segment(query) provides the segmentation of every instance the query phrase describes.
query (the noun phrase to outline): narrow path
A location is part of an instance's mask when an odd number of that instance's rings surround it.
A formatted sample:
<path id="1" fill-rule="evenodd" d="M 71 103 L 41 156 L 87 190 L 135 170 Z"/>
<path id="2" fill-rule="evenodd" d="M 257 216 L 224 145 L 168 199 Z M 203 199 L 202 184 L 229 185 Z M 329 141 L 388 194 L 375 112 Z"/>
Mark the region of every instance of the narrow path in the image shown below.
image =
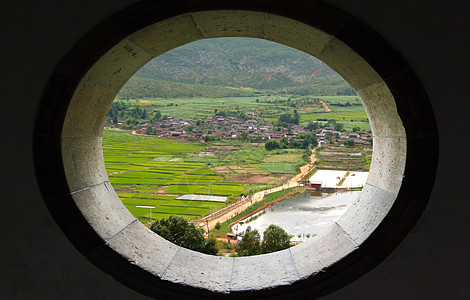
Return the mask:
<path id="1" fill-rule="evenodd" d="M 195 223 L 206 222 L 209 230 L 213 229 L 218 222 L 222 223 L 234 216 L 238 214 L 252 204 L 261 201 L 265 195 L 275 192 L 290 188 L 299 186 L 298 181 L 310 171 L 314 164 L 317 159 L 315 156 L 315 150 L 318 148 L 314 148 L 310 157 L 310 163 L 305 165 L 300 168 L 300 173 L 292 177 L 289 181 L 282 185 L 271 189 L 261 191 L 254 194 L 248 197 L 243 197 L 238 201 L 230 205 L 225 207 L 220 210 L 209 215 L 201 219 L 192 221 Z"/>
<path id="2" fill-rule="evenodd" d="M 312 150 L 312 153 L 310 157 L 310 163 L 300 167 L 300 173 L 296 175 L 289 180 L 289 183 L 292 184 L 296 183 L 304 176 L 309 172 L 312 167 L 313 167 L 314 163 L 317 159 L 315 156 L 315 151 L 318 147 L 318 146 Z"/>
<path id="3" fill-rule="evenodd" d="M 326 111 L 326 112 L 330 112 L 331 110 L 323 100 L 320 101 L 324 107 Z"/>

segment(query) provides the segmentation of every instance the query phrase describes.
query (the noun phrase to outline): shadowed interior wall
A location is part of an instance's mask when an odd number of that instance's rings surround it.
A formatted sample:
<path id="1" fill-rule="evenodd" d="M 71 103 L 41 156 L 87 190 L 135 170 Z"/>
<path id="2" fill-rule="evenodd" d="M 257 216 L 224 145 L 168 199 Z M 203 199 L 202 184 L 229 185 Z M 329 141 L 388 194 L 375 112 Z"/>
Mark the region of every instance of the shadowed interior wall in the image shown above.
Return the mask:
<path id="1" fill-rule="evenodd" d="M 405 57 L 418 75 L 433 105 L 437 120 L 440 137 L 439 167 L 435 187 L 426 211 L 415 228 L 398 248 L 379 266 L 355 282 L 324 298 L 329 299 L 346 299 L 447 298 L 454 299 L 469 298 L 470 292 L 466 283 L 470 275 L 469 241 L 470 231 L 467 221 L 470 216 L 470 206 L 465 188 L 469 181 L 470 162 L 466 146 L 466 119 L 470 106 L 466 100 L 470 91 L 466 74 L 470 66 L 468 57 L 470 25 L 468 19 L 469 5 L 461 1 L 408 3 L 404 1 L 380 1 L 363 0 L 348 4 L 337 1 L 327 1 L 360 18 L 371 26 Z M 5 83 L 2 88 L 2 125 L 4 136 L 1 149 L 4 159 L 2 165 L 2 232 L 0 297 L 7 299 L 76 299 L 89 298 L 140 299 L 144 297 L 118 283 L 84 259 L 64 236 L 47 211 L 36 184 L 31 153 L 34 115 L 48 80 L 55 66 L 77 41 L 99 22 L 134 2 L 132 1 L 102 1 L 95 3 L 68 1 L 59 2 L 46 0 L 39 3 L 28 1 L 24 3 L 4 3 L 1 8 L 3 25 L 6 30 L 4 37 L 2 73 Z"/>

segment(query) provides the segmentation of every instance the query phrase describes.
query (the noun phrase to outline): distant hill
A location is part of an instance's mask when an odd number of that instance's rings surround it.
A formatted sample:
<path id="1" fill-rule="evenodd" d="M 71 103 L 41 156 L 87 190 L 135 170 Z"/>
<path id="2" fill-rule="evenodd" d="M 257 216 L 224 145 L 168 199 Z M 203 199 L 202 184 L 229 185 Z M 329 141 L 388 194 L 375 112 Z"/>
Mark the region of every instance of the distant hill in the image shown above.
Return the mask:
<path id="1" fill-rule="evenodd" d="M 292 48 L 265 40 L 249 38 L 218 38 L 197 41 L 172 50 L 154 59 L 137 72 L 125 86 L 117 97 L 124 98 L 159 97 L 181 97 L 202 96 L 207 97 L 244 96 L 255 93 L 284 93 L 306 95 L 355 95 L 354 91 L 348 85 L 340 76 L 324 63 L 310 55 Z"/>

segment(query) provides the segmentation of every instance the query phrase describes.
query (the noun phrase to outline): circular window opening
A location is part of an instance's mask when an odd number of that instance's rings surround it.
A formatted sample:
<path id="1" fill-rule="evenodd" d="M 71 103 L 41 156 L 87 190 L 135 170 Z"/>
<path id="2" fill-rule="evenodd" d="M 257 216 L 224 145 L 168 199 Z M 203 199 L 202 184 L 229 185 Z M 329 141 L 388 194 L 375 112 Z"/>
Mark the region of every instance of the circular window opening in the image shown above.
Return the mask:
<path id="1" fill-rule="evenodd" d="M 437 134 L 431 107 L 414 73 L 402 58 L 368 27 L 344 13 L 315 2 L 303 2 L 301 6 L 272 4 L 256 11 L 235 3 L 230 10 L 210 10 L 206 7 L 196 7 L 177 13 L 161 4 L 147 4 L 117 15 L 101 25 L 81 42 L 60 64 L 51 78 L 37 117 L 34 146 L 38 182 L 49 209 L 67 236 L 88 259 L 123 283 L 145 294 L 156 297 L 189 295 L 205 297 L 233 297 L 307 294 L 311 296 L 321 296 L 346 284 L 369 270 L 385 258 L 413 226 L 424 209 L 433 184 L 437 158 Z M 329 65 L 351 84 L 363 100 L 372 128 L 374 149 L 370 174 L 363 191 L 347 212 L 325 232 L 301 245 L 266 255 L 235 258 L 209 256 L 176 246 L 155 235 L 133 217 L 120 201 L 109 182 L 103 162 L 101 134 L 106 114 L 116 94 L 131 75 L 152 58 L 176 47 L 195 40 L 222 36 L 241 36 L 262 38 L 288 45 L 317 57 Z M 170 15 L 161 16 L 164 10 Z"/>
<path id="2" fill-rule="evenodd" d="M 235 37 L 199 40 L 174 49 L 152 60 L 140 69 L 121 89 L 108 112 L 103 137 L 103 150 L 108 177 L 117 194 L 132 214 L 148 227 L 169 241 L 203 253 L 248 256 L 284 249 L 314 237 L 335 222 L 353 202 L 366 182 L 372 154 L 372 138 L 367 116 L 361 101 L 350 85 L 324 63 L 308 54 L 290 47 L 259 39 Z M 181 217 L 203 230 L 206 239 L 190 225 L 185 230 L 192 230 L 190 241 L 182 238 L 182 227 L 174 226 Z M 264 231 L 272 224 L 281 228 L 271 226 L 270 244 L 264 238 Z"/>

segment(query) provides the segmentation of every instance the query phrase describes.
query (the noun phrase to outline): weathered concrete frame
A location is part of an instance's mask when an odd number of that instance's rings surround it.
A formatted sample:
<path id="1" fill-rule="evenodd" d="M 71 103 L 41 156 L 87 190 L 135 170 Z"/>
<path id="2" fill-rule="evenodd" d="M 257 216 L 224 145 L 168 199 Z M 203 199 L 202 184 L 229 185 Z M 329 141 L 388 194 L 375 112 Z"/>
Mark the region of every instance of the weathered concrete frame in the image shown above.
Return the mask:
<path id="1" fill-rule="evenodd" d="M 401 241 L 417 220 L 424 209 L 431 191 L 437 162 L 437 134 L 431 107 L 418 81 L 405 61 L 368 27 L 342 12 L 317 2 L 303 1 L 295 4 L 254 2 L 244 3 L 228 1 L 223 4 L 144 3 L 103 22 L 69 53 L 52 76 L 37 117 L 35 137 L 35 160 L 39 186 L 51 213 L 71 241 L 88 259 L 123 283 L 145 294 L 156 297 L 166 296 L 219 297 L 235 298 L 302 295 L 320 296 L 341 287 L 369 270 L 383 259 Z M 234 258 L 210 256 L 179 247 L 152 233 L 132 216 L 117 196 L 108 180 L 104 164 L 101 143 L 106 114 L 115 96 L 124 83 L 149 60 L 176 47 L 199 39 L 236 36 L 266 39 L 296 48 L 323 60 L 347 80 L 363 99 L 372 128 L 374 147 L 371 171 L 364 190 L 348 211 L 325 232 L 298 246 L 271 254 L 251 257 Z"/>

